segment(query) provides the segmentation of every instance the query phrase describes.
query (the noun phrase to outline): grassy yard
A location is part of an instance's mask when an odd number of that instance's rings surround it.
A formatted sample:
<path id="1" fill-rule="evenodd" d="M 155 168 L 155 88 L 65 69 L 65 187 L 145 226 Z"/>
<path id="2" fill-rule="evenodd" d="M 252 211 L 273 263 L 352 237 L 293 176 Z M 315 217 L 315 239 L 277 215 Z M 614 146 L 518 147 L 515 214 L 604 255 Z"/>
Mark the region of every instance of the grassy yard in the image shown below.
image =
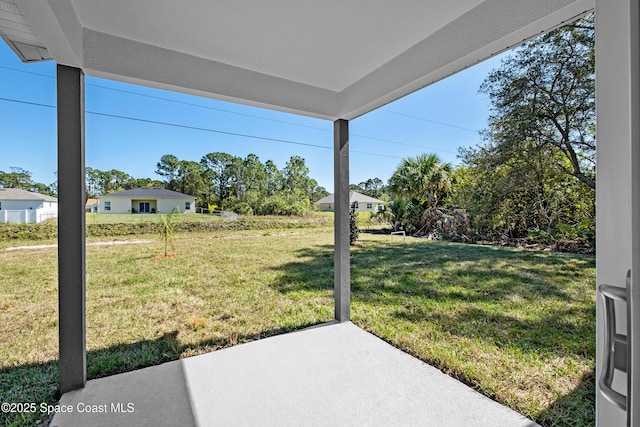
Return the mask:
<path id="1" fill-rule="evenodd" d="M 445 243 L 414 239 L 390 241 L 389 235 L 361 233 L 361 245 L 352 249 L 352 313 L 354 323 L 545 425 L 590 425 L 594 423 L 593 378 L 595 343 L 594 257 Z M 333 234 L 329 228 L 182 233 L 175 237 L 175 251 L 182 255 L 175 258 L 152 258 L 161 252 L 160 243 L 151 235 L 152 243 L 87 247 L 87 320 L 88 374 L 91 379 L 198 354 L 327 321 L 333 317 Z M 0 251 L 0 329 L 0 402 L 54 402 L 57 370 L 57 296 L 56 249 Z M 30 425 L 38 418 L 12 419 L 0 414 L 0 424 Z"/>

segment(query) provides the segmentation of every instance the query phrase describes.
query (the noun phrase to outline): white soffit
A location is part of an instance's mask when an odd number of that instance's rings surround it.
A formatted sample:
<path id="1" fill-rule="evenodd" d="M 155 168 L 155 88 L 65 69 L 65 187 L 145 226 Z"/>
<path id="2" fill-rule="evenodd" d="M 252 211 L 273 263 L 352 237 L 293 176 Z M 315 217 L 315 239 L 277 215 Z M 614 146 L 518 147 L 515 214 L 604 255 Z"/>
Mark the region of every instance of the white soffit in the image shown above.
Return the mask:
<path id="1" fill-rule="evenodd" d="M 30 62 L 48 60 L 52 59 L 50 54 L 21 11 L 16 4 L 14 0 L 0 0 L 0 35 L 18 56 L 25 62 Z"/>
<path id="2" fill-rule="evenodd" d="M 216 0 L 11 0 L 16 2 L 57 63 L 83 68 L 86 74 L 333 120 L 339 118 L 351 119 L 465 68 L 571 19 L 593 8 L 595 0 L 322 0 Z"/>

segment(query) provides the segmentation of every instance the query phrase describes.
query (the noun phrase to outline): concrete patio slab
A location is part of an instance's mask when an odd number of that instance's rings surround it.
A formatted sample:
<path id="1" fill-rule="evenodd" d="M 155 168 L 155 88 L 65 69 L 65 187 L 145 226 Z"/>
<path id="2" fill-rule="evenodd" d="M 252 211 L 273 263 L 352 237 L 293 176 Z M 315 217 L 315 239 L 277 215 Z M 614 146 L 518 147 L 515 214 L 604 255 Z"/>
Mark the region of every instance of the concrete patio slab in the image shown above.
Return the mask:
<path id="1" fill-rule="evenodd" d="M 235 426 L 317 426 L 338 425 L 361 426 L 515 426 L 530 427 L 538 425 L 517 413 L 489 399 L 443 373 L 350 323 L 331 323 L 145 369 L 88 382 L 84 389 L 65 394 L 60 401 L 70 412 L 56 413 L 50 426 L 190 426 L 230 425 Z"/>

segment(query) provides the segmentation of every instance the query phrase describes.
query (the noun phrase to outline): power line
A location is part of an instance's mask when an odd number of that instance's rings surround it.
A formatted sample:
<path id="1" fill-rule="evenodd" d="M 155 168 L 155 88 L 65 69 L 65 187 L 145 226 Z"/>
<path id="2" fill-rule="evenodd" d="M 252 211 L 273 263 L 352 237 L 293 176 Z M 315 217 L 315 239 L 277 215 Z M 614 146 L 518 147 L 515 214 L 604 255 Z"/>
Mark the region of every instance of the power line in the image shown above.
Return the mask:
<path id="1" fill-rule="evenodd" d="M 395 144 L 426 149 L 431 150 L 451 153 L 456 154 L 456 152 L 454 151 L 441 149 L 439 148 L 424 146 L 413 144 L 396 141 L 393 141 L 385 139 L 364 136 L 356 134 L 350 134 L 351 136 L 369 139 L 377 141 L 386 142 Z"/>
<path id="2" fill-rule="evenodd" d="M 84 113 L 99 116 L 134 121 L 143 123 L 167 126 L 179 128 L 199 131 L 253 139 L 291 144 L 293 145 L 306 146 L 331 150 L 333 148 L 322 145 L 306 143 L 301 142 L 260 136 L 219 130 L 167 122 L 140 118 L 90 111 Z M 57 109 L 57 107 L 53 105 L 44 104 L 27 101 L 5 98 L 0 97 L 0 101 L 11 102 L 34 106 Z M 351 150 L 351 152 L 360 154 L 391 158 L 401 159 L 401 157 L 369 152 Z"/>
<path id="3" fill-rule="evenodd" d="M 320 127 L 314 126 L 280 120 L 238 112 L 228 110 L 189 102 L 176 100 L 164 97 L 157 96 L 124 89 L 119 89 L 92 83 L 87 83 L 86 86 L 94 87 L 106 90 L 134 95 L 147 98 L 165 101 L 177 104 L 200 108 L 248 117 L 285 124 L 324 131 L 328 131 L 330 130 Z M 40 73 L 31 72 L 4 66 L 0 66 L 0 68 L 22 73 L 34 75 L 51 79 L 55 79 L 56 77 Z"/>
<path id="4" fill-rule="evenodd" d="M 129 94 L 173 103 L 216 111 L 278 123 L 307 128 L 327 132 L 331 132 L 331 130 L 325 128 L 270 118 L 244 113 L 177 100 L 128 90 L 114 88 L 97 84 L 87 83 L 87 86 L 89 86 L 111 91 Z M 350 136 L 382 142 L 430 150 L 457 154 L 454 151 L 391 140 L 356 134 Z M 479 132 L 473 130 L 453 125 L 424 118 L 421 118 L 403 113 L 392 111 L 387 109 L 383 109 L 384 111 L 420 120 L 451 127 L 474 132 Z M 56 78 L 49 75 L 21 70 L 14 68 L 4 66 L 0 66 L 0 68 L 22 73 L 29 74 L 54 79 Z"/>
<path id="5" fill-rule="evenodd" d="M 433 120 L 408 114 L 387 109 L 388 108 L 383 108 L 382 110 L 390 113 L 418 120 L 436 124 L 449 127 L 467 131 L 475 133 L 479 133 L 479 130 L 467 128 L 447 123 Z"/>

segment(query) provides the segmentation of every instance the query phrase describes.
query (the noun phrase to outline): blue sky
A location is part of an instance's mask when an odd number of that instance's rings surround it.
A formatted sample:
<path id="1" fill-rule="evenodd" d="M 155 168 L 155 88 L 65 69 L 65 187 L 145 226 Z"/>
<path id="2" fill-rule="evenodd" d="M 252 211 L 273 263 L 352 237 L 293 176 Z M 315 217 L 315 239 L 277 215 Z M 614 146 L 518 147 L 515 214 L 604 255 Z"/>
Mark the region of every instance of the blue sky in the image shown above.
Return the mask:
<path id="1" fill-rule="evenodd" d="M 271 158 L 281 169 L 292 155 L 302 156 L 310 169 L 310 176 L 331 192 L 333 188 L 332 146 L 333 142 L 332 123 L 327 121 L 95 78 L 86 77 L 86 111 L 177 124 L 181 127 L 141 122 L 87 113 L 86 119 L 86 165 L 100 170 L 119 169 L 137 178 L 159 178 L 155 173 L 156 165 L 163 154 L 175 154 L 179 159 L 199 161 L 208 152 L 220 151 L 243 157 L 251 153 L 257 154 L 263 162 Z M 377 177 L 386 182 L 403 158 L 424 153 L 435 153 L 444 161 L 458 165 L 457 153 L 459 147 L 476 145 L 480 140 L 479 131 L 486 127 L 490 104 L 487 97 L 476 92 L 488 73 L 500 65 L 500 56 L 486 61 L 350 122 L 350 183 L 356 183 Z M 5 99 L 48 105 L 56 105 L 55 66 L 53 62 L 23 64 L 4 43 L 0 43 L 0 139 L 2 143 L 0 170 L 7 171 L 14 165 L 32 172 L 34 181 L 50 184 L 54 181 L 57 168 L 56 109 L 14 102 Z M 248 135 L 292 142 L 278 142 L 221 133 Z M 294 144 L 309 144 L 326 148 Z"/>

